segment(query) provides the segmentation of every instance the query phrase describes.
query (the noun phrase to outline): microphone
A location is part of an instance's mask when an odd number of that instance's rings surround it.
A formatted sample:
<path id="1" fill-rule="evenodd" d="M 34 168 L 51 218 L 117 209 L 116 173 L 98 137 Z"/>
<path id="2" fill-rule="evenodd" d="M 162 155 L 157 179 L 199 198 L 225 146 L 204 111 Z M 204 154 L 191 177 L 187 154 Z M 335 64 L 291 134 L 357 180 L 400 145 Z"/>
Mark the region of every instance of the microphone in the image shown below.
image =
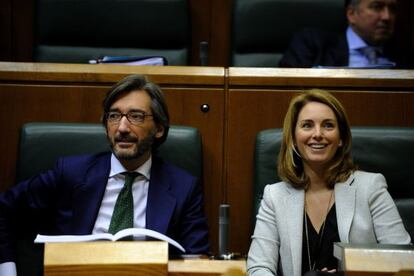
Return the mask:
<path id="1" fill-rule="evenodd" d="M 230 209 L 230 205 L 226 204 L 221 204 L 219 207 L 219 255 L 220 257 L 224 257 L 228 255 L 229 251 L 228 252 L 229 232 L 229 225 Z"/>
<path id="2" fill-rule="evenodd" d="M 200 43 L 200 61 L 200 65 L 203 66 L 207 66 L 208 64 L 208 43 L 207 41 L 203 41 L 201 42 Z"/>

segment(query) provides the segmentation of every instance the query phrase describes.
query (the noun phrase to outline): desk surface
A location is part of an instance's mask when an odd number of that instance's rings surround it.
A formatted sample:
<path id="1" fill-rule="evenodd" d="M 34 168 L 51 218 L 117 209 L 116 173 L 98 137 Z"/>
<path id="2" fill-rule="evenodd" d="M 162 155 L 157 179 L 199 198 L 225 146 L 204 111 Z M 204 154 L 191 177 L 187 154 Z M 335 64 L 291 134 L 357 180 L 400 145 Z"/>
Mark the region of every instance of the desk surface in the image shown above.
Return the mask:
<path id="1" fill-rule="evenodd" d="M 358 244 L 334 243 L 334 256 L 340 260 L 340 269 L 347 271 L 372 272 L 397 272 L 403 270 L 414 270 L 414 245 L 394 245 L 372 244 Z"/>
<path id="2" fill-rule="evenodd" d="M 197 259 L 186 259 L 182 260 L 170 260 L 168 263 L 168 275 L 178 276 L 181 275 L 201 275 L 205 276 L 210 275 L 229 275 L 235 276 L 242 275 L 246 275 L 246 260 L 219 260 Z"/>

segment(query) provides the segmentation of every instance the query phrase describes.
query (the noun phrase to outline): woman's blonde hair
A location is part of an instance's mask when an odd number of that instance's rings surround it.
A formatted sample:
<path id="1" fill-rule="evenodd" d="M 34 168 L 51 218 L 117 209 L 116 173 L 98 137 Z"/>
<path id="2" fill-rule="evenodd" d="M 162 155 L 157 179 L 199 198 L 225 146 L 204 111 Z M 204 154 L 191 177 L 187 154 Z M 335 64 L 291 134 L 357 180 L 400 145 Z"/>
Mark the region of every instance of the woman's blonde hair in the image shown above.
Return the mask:
<path id="1" fill-rule="evenodd" d="M 332 94 L 327 91 L 318 89 L 313 89 L 300 94 L 293 98 L 290 103 L 288 110 L 284 119 L 283 130 L 283 138 L 280 151 L 278 158 L 278 167 L 277 165 L 278 174 L 282 180 L 289 183 L 293 186 L 299 188 L 301 187 L 306 188 L 309 183 L 309 179 L 304 173 L 302 160 L 295 147 L 295 129 L 297 122 L 299 113 L 306 104 L 310 102 L 317 102 L 325 104 L 332 109 L 337 119 L 340 136 L 342 142 L 342 146 L 338 148 L 326 173 L 326 180 L 332 188 L 338 182 L 344 182 L 357 167 L 353 164 L 351 155 L 352 139 L 349 123 L 345 110 L 342 105 Z"/>

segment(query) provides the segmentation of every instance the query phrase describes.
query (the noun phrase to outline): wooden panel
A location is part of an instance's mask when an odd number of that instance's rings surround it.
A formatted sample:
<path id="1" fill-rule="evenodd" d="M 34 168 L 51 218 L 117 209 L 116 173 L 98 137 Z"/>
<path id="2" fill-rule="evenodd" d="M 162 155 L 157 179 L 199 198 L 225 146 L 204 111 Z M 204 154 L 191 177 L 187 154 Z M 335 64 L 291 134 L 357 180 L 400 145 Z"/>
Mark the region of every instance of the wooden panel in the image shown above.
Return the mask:
<path id="1" fill-rule="evenodd" d="M 414 4 L 412 0 L 399 0 L 397 7 L 397 14 L 398 14 L 396 22 L 394 40 L 395 40 L 394 45 L 400 49 L 404 49 L 410 51 L 414 51 Z"/>
<path id="2" fill-rule="evenodd" d="M 241 276 L 246 275 L 246 260 L 219 260 L 197 259 L 185 259 L 183 260 L 170 260 L 168 263 L 168 275 L 173 276 L 220 276 L 218 275 L 227 276 Z"/>
<path id="3" fill-rule="evenodd" d="M 75 65 L 53 64 L 9 63 L 0 63 L 0 116 L 3 126 L 4 138 L 0 144 L 0 151 L 4 154 L 0 155 L 0 192 L 14 184 L 15 178 L 15 171 L 20 127 L 27 122 L 38 121 L 61 122 L 84 122 L 99 123 L 101 114 L 101 102 L 106 92 L 114 82 L 131 73 L 142 73 L 147 75 L 150 80 L 160 84 L 165 93 L 171 116 L 171 123 L 192 126 L 198 128 L 202 134 L 205 208 L 209 223 L 212 251 L 217 253 L 218 205 L 223 202 L 223 168 L 224 104 L 224 69 L 211 67 L 146 67 Z M 204 113 L 199 107 L 204 104 L 209 104 L 210 110 Z"/>
<path id="4" fill-rule="evenodd" d="M 90 85 L 111 84 L 130 74 L 142 74 L 147 75 L 150 80 L 161 85 L 179 85 L 184 86 L 197 85 L 202 87 L 215 86 L 223 88 L 224 82 L 224 68 L 216 67 L 196 67 L 174 66 L 132 66 L 101 64 L 97 65 L 81 64 L 34 63 L 16 62 L 0 62 L 0 82 L 5 83 L 11 83 L 32 81 L 38 83 L 52 82 L 77 83 Z"/>
<path id="5" fill-rule="evenodd" d="M 12 0 L 12 35 L 10 38 L 13 42 L 13 61 L 33 61 L 34 31 L 34 14 L 35 0 Z"/>
<path id="6" fill-rule="evenodd" d="M 228 66 L 230 57 L 231 29 L 231 17 L 233 0 L 211 0 L 211 5 L 212 14 L 210 24 L 210 32 L 211 36 L 209 45 L 210 51 L 210 60 L 209 65 L 218 66 Z"/>
<path id="7" fill-rule="evenodd" d="M 226 98 L 226 117 L 227 121 L 225 135 L 225 182 L 227 203 L 231 205 L 230 240 L 230 250 L 247 254 L 253 229 L 252 210 L 253 176 L 254 162 L 253 158 L 255 138 L 258 131 L 269 128 L 282 127 L 284 116 L 287 110 L 290 100 L 294 94 L 313 87 L 328 89 L 342 102 L 348 113 L 351 125 L 414 126 L 414 71 L 377 71 L 333 70 L 329 71 L 310 69 L 286 69 L 229 68 L 229 89 Z"/>
<path id="8" fill-rule="evenodd" d="M 403 245 L 381 244 L 376 245 L 370 244 L 358 244 L 334 243 L 333 255 L 339 260 L 339 268 L 344 271 L 351 272 L 360 272 L 395 273 L 402 270 L 410 271 L 414 271 L 414 245 Z"/>
<path id="9" fill-rule="evenodd" d="M 250 87 L 276 87 L 281 88 L 286 87 L 298 89 L 320 88 L 345 89 L 359 90 L 363 91 L 364 89 L 381 91 L 387 89 L 394 91 L 412 91 L 414 88 L 414 70 L 377 70 L 355 69 L 312 69 L 290 68 L 243 68 L 231 67 L 229 70 L 229 86 L 234 87 L 241 86 L 245 88 Z"/>
<path id="10" fill-rule="evenodd" d="M 82 276 L 103 275 L 101 276 L 134 275 L 149 275 L 158 276 L 167 275 L 168 265 L 168 244 L 165 242 L 101 242 L 59 243 L 49 243 L 45 245 L 44 272 L 44 276 L 63 276 L 67 275 Z"/>
<path id="11" fill-rule="evenodd" d="M 191 16 L 192 25 L 191 23 L 192 32 L 191 45 L 192 46 L 191 53 L 191 65 L 200 65 L 200 53 L 199 48 L 202 41 L 210 42 L 210 29 L 211 9 L 211 0 L 190 0 Z"/>
<path id="12" fill-rule="evenodd" d="M 12 60 L 12 19 L 11 10 L 12 12 L 11 0 L 2 0 L 0 6 L 0 42 L 1 40 L 0 47 L 0 60 Z"/>

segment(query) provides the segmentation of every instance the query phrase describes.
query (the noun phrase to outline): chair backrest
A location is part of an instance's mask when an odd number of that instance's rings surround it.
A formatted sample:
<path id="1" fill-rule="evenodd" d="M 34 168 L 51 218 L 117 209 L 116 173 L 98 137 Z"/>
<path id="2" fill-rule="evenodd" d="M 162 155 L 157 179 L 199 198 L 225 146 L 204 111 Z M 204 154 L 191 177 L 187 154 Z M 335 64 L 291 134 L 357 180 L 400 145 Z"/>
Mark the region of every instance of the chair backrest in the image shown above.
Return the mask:
<path id="1" fill-rule="evenodd" d="M 121 1 L 101 0 L 67 0 L 63 1 L 49 0 L 36 0 L 34 61 L 43 62 L 86 63 L 91 59 L 99 58 L 106 55 L 115 56 L 164 56 L 168 61 L 168 65 L 188 65 L 191 41 L 190 12 L 188 0 L 125 0 Z"/>
<path id="2" fill-rule="evenodd" d="M 402 217 L 405 225 L 411 236 L 414 240 L 414 187 L 412 177 L 414 166 L 413 158 L 414 154 L 414 128 L 408 127 L 352 127 L 352 154 L 354 161 L 360 169 L 365 171 L 382 173 L 386 178 L 389 192 L 394 199 Z M 255 216 L 258 210 L 263 191 L 265 185 L 281 181 L 276 172 L 277 159 L 282 139 L 282 129 L 269 129 L 259 132 L 256 138 L 255 155 L 254 186 L 254 204 L 253 215 Z"/>
<path id="3" fill-rule="evenodd" d="M 290 41 L 293 34 L 298 31 L 306 27 L 311 27 L 320 28 L 329 31 L 343 31 L 346 25 L 344 4 L 344 0 L 234 0 L 232 19 L 232 36 L 231 65 L 241 67 L 277 67 L 280 60 Z"/>
<path id="4" fill-rule="evenodd" d="M 110 150 L 104 127 L 99 124 L 75 123 L 29 123 L 24 125 L 21 130 L 20 145 L 17 169 L 17 180 L 23 180 L 35 175 L 52 167 L 57 158 L 61 156 L 85 154 L 88 153 L 96 153 Z M 155 154 L 198 177 L 202 180 L 202 152 L 201 137 L 199 132 L 196 128 L 184 126 L 172 125 L 166 140 L 157 150 Z M 17 266 L 19 275 L 41 275 L 42 270 L 43 250 L 42 246 L 34 245 L 32 237 L 23 237 L 18 244 Z"/>
<path id="5" fill-rule="evenodd" d="M 110 150 L 104 127 L 100 124 L 74 123 L 29 123 L 24 125 L 21 130 L 20 143 L 17 172 L 17 180 L 20 181 L 35 175 L 52 167 L 59 156 L 86 154 L 84 153 L 96 153 Z M 201 179 L 202 169 L 201 137 L 199 131 L 193 127 L 173 125 L 170 128 L 167 140 L 157 149 L 156 154 L 165 160 L 169 161 L 177 166 L 182 168 Z"/>

